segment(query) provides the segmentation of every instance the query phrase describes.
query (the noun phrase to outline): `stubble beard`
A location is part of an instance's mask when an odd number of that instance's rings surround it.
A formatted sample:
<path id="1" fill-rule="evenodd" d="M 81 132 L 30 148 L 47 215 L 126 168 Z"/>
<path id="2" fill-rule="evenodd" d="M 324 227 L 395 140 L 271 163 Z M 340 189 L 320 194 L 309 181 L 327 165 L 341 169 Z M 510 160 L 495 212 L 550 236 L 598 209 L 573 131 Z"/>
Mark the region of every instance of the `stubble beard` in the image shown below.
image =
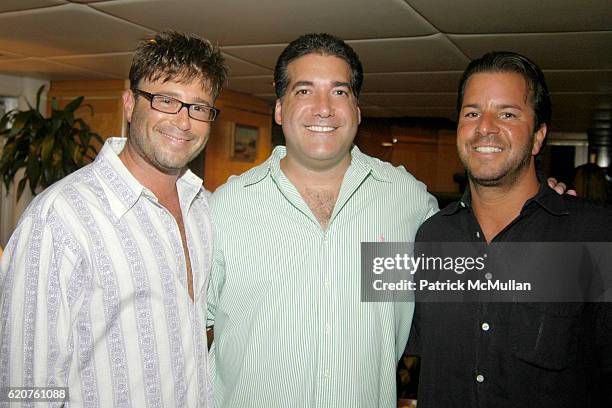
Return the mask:
<path id="1" fill-rule="evenodd" d="M 498 187 L 504 185 L 511 186 L 515 184 L 519 178 L 527 169 L 531 162 L 532 157 L 531 153 L 536 135 L 532 135 L 529 144 L 525 146 L 521 154 L 520 160 L 508 163 L 504 163 L 502 168 L 498 171 L 492 174 L 479 176 L 473 172 L 470 168 L 467 158 L 460 154 L 460 159 L 467 173 L 469 180 L 473 185 L 487 187 Z"/>
<path id="2" fill-rule="evenodd" d="M 151 140 L 145 135 L 138 133 L 141 130 L 132 128 L 129 132 L 128 141 L 132 146 L 132 150 L 143 160 L 151 166 L 155 168 L 162 173 L 170 175 L 175 175 L 181 173 L 188 163 L 200 153 L 204 146 L 190 157 L 186 157 L 182 160 L 173 159 L 169 154 L 162 149 L 154 146 L 155 141 Z M 159 135 L 156 137 L 164 137 Z"/>

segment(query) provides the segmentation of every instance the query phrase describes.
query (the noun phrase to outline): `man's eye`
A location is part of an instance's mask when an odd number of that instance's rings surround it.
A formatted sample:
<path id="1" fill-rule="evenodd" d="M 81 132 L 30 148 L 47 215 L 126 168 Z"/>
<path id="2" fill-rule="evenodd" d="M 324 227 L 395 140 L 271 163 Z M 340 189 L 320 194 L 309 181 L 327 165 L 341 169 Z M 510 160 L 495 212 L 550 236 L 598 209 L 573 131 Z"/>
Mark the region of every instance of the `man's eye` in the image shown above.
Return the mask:
<path id="1" fill-rule="evenodd" d="M 166 97 L 161 97 L 158 99 L 162 104 L 171 105 L 175 103 L 175 100 L 172 98 Z"/>
<path id="2" fill-rule="evenodd" d="M 507 119 L 511 119 L 516 117 L 516 115 L 512 113 L 508 112 L 503 112 L 501 115 L 502 118 Z"/>
<path id="3" fill-rule="evenodd" d="M 195 112 L 199 112 L 206 111 L 208 108 L 206 106 L 202 105 L 192 105 L 192 110 L 197 111 Z"/>
<path id="4" fill-rule="evenodd" d="M 348 92 L 344 90 L 336 90 L 334 91 L 336 95 L 348 95 Z"/>
<path id="5" fill-rule="evenodd" d="M 301 95 L 307 95 L 309 93 L 307 89 L 299 89 L 301 90 L 297 90 L 296 94 Z"/>
<path id="6" fill-rule="evenodd" d="M 464 116 L 468 118 L 474 118 L 478 117 L 478 114 L 479 113 L 471 111 L 473 112 L 466 112 Z"/>

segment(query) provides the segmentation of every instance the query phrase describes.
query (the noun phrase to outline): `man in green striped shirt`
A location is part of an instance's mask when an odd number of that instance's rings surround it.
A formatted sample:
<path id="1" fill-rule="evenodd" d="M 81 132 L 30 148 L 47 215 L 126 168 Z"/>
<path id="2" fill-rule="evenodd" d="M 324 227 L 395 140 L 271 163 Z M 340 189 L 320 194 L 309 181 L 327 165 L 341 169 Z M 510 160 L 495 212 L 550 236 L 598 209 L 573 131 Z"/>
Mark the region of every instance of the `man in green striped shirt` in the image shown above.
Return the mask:
<path id="1" fill-rule="evenodd" d="M 363 77 L 362 66 L 355 52 L 341 40 L 326 34 L 308 34 L 288 45 L 279 58 L 274 74 L 276 94 L 275 121 L 282 126 L 287 147 L 277 147 L 267 161 L 220 187 L 211 199 L 211 211 L 215 226 L 214 256 L 209 289 L 209 327 L 214 325 L 214 341 L 211 352 L 216 407 L 396 407 L 396 366 L 406 343 L 413 311 L 413 303 L 364 303 L 360 301 L 360 243 L 371 241 L 412 241 L 420 224 L 437 210 L 437 203 L 424 186 L 402 168 L 365 155 L 353 143 L 360 120 L 358 99 Z"/>

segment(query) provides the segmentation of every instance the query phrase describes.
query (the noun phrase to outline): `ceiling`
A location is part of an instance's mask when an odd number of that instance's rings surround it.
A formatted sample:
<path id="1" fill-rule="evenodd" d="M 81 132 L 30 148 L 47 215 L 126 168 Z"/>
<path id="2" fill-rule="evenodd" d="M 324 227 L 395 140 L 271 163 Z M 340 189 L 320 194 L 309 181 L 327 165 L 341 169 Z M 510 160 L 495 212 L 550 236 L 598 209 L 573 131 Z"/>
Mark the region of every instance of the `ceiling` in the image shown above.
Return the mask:
<path id="1" fill-rule="evenodd" d="M 275 60 L 286 44 L 300 35 L 309 32 L 328 32 L 346 40 L 360 55 L 366 74 L 360 103 L 363 115 L 380 117 L 401 116 L 455 118 L 454 104 L 457 84 L 462 71 L 471 60 L 490 50 L 510 50 L 526 54 L 544 69 L 553 98 L 553 130 L 561 132 L 583 132 L 595 126 L 609 132 L 612 115 L 612 4 L 606 0 L 262 0 L 3 0 L 0 4 L 0 73 L 47 79 L 100 79 L 127 78 L 133 50 L 138 40 L 155 31 L 171 29 L 195 33 L 219 43 L 231 68 L 227 88 L 251 94 L 272 101 L 274 97 L 271 82 Z"/>

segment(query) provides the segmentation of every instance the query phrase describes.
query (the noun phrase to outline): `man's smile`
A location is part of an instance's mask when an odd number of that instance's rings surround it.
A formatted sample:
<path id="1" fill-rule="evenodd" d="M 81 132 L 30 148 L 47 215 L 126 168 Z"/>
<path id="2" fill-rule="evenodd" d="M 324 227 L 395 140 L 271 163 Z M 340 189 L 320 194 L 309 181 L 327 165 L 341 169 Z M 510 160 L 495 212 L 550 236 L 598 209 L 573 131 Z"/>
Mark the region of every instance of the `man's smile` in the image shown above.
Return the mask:
<path id="1" fill-rule="evenodd" d="M 503 149 L 499 147 L 495 146 L 477 146 L 473 148 L 476 152 L 483 153 L 498 153 L 502 152 Z"/>
<path id="2" fill-rule="evenodd" d="M 337 129 L 337 127 L 327 126 L 320 126 L 313 125 L 309 126 L 306 126 L 306 129 L 310 130 L 308 131 L 323 133 L 327 132 L 331 132 Z"/>

